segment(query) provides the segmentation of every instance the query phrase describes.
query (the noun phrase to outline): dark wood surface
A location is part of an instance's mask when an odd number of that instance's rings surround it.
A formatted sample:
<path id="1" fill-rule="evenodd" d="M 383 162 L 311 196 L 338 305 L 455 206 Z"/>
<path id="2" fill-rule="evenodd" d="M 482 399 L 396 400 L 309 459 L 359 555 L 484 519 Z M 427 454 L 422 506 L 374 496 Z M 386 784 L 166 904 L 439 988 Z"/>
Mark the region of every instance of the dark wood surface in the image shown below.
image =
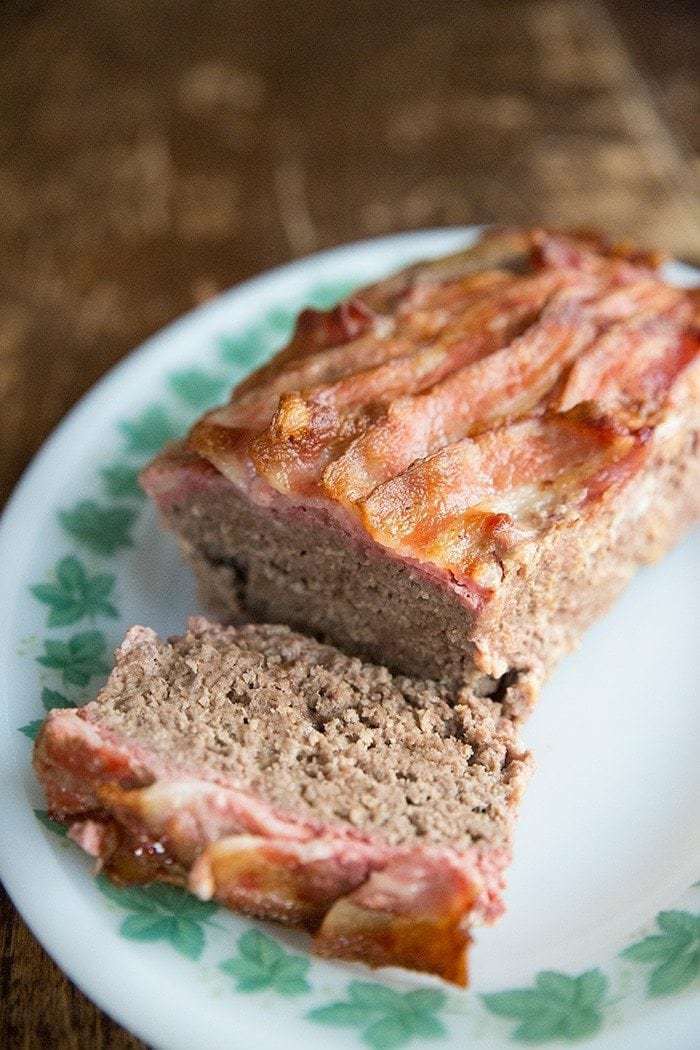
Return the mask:
<path id="1" fill-rule="evenodd" d="M 104 371 L 152 331 L 216 291 L 280 262 L 336 243 L 408 228 L 476 222 L 596 223 L 699 262 L 697 25 L 691 2 L 653 5 L 632 0 L 533 0 L 516 4 L 493 0 L 375 0 L 284 2 L 145 0 L 6 0 L 0 7 L 0 325 L 0 492 L 4 496 L 58 419 Z M 43 1047 L 77 1050 L 134 1050 L 142 1045 L 95 1009 L 58 971 L 3 897 L 1 901 L 0 1046 L 18 1050 Z"/>

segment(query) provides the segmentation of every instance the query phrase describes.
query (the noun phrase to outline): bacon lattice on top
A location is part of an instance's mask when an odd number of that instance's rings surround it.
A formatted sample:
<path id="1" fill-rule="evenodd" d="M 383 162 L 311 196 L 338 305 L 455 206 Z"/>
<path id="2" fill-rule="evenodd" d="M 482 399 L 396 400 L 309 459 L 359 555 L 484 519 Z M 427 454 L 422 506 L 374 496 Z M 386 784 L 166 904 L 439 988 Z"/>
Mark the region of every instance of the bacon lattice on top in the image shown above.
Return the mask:
<path id="1" fill-rule="evenodd" d="M 643 462 L 650 432 L 663 420 L 676 383 L 699 352 L 691 296 L 664 282 L 659 273 L 660 255 L 608 244 L 595 235 L 516 230 L 490 233 L 465 253 L 415 266 L 364 290 L 328 312 L 304 311 L 289 346 L 235 389 L 229 404 L 209 414 L 191 431 L 189 446 L 236 483 L 258 481 L 289 497 L 325 501 L 345 509 L 382 546 L 449 572 L 455 580 L 492 581 L 503 552 L 529 539 L 565 509 L 574 512 L 630 476 Z"/>

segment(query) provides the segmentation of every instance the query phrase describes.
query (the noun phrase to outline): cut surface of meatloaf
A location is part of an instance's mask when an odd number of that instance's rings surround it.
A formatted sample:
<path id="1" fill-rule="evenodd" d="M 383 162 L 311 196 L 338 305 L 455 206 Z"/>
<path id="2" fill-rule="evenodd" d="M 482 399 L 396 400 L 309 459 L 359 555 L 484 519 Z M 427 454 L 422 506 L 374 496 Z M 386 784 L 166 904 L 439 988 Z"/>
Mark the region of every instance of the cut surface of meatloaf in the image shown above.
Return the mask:
<path id="1" fill-rule="evenodd" d="M 247 619 L 284 623 L 406 673 L 469 685 L 476 691 L 506 698 L 512 713 L 525 713 L 553 664 L 617 595 L 639 564 L 660 556 L 700 515 L 700 377 L 698 330 L 693 295 L 661 280 L 657 257 L 592 236 L 517 229 L 490 234 L 464 253 L 411 268 L 350 297 L 330 312 L 303 311 L 289 346 L 235 389 L 229 404 L 205 415 L 182 445 L 167 448 L 143 474 L 143 483 L 199 575 L 204 601 L 216 614 L 235 622 Z"/>
<path id="2" fill-rule="evenodd" d="M 281 626 L 222 627 L 195 617 L 184 636 L 162 642 L 150 628 L 132 627 L 117 653 L 114 671 L 98 698 L 81 709 L 51 711 L 35 743 L 35 767 L 53 817 L 70 825 L 70 834 L 116 882 L 170 881 L 243 912 L 310 928 L 317 953 L 380 965 L 397 965 L 432 972 L 457 983 L 466 982 L 466 951 L 472 924 L 493 921 L 501 914 L 504 870 L 509 861 L 514 812 L 528 774 L 530 757 L 519 748 L 513 724 L 497 702 L 462 689 L 456 693 L 429 681 L 397 676 Z"/>

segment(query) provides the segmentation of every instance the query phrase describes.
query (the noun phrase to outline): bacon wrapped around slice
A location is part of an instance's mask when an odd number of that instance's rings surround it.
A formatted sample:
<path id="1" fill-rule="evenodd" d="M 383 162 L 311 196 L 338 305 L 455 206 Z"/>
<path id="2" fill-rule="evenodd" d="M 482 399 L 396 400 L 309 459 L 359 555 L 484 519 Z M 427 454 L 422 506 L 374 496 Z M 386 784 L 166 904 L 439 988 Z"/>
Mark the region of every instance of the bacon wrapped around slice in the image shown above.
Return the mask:
<path id="1" fill-rule="evenodd" d="M 456 707 L 446 703 L 433 683 L 404 683 L 384 694 L 393 718 L 404 707 L 412 764 L 429 762 L 438 800 L 437 818 L 454 824 L 454 831 L 437 838 L 410 820 L 428 786 L 403 779 L 402 758 L 388 771 L 386 756 L 375 769 L 376 750 L 350 749 L 363 717 L 379 727 L 384 716 L 370 696 L 359 702 L 351 686 L 358 664 L 309 639 L 272 628 L 254 637 L 279 639 L 265 655 L 245 644 L 250 632 L 193 619 L 188 635 L 165 644 L 147 628 L 133 627 L 118 651 L 115 670 L 99 698 L 81 709 L 51 711 L 36 741 L 34 763 L 52 817 L 67 824 L 70 836 L 116 884 L 168 882 L 227 907 L 308 929 L 318 953 L 380 965 L 399 965 L 434 973 L 462 985 L 466 979 L 466 953 L 472 924 L 495 921 L 502 910 L 503 873 L 508 861 L 513 812 L 527 777 L 530 757 L 519 751 L 513 725 L 487 699 L 458 697 Z M 374 823 L 358 824 L 352 808 L 357 804 L 373 805 L 372 793 L 357 793 L 346 816 L 340 801 L 330 817 L 314 800 L 332 740 L 339 766 L 361 763 L 386 806 Z M 284 762 L 274 770 L 285 786 L 274 802 L 261 786 L 260 755 L 273 762 L 261 721 L 274 725 L 273 748 L 293 745 L 295 757 L 316 740 L 316 758 L 299 777 L 304 790 L 298 794 Z M 218 734 L 227 740 L 232 765 L 188 757 L 204 734 L 214 747 Z M 455 744 L 439 752 L 439 735 L 430 732 L 437 705 L 444 705 L 442 728 Z M 323 733 L 316 729 L 325 690 L 332 706 Z M 454 818 L 458 799 L 466 799 L 464 812 L 476 830 L 468 831 Z M 462 772 L 459 780 L 445 779 L 438 753 Z M 389 678 L 368 667 L 367 680 L 379 689 Z M 319 674 L 316 690 L 303 693 L 305 676 Z M 296 702 L 308 713 L 298 722 L 289 709 Z M 290 689 L 286 710 L 279 690 Z M 393 732 L 402 735 L 401 723 L 395 720 Z M 350 680 L 336 678 L 344 667 Z M 417 691 L 427 692 L 417 708 Z M 207 710 L 197 717 L 191 707 Z"/>

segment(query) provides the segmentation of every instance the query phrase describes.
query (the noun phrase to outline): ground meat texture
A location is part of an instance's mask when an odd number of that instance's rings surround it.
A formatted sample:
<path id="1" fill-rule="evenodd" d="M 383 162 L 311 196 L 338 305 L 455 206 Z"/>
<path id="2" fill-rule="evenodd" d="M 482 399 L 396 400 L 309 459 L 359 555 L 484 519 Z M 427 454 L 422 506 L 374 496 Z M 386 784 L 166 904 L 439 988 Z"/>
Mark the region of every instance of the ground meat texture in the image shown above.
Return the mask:
<path id="1" fill-rule="evenodd" d="M 509 862 L 514 814 L 531 766 L 500 700 L 387 671 L 278 625 L 226 627 L 195 617 L 185 635 L 163 642 L 149 628 L 132 627 L 117 653 L 116 667 L 101 694 L 83 709 L 51 711 L 37 739 L 34 762 L 52 816 L 68 825 L 70 834 L 117 883 L 163 880 L 185 886 L 203 899 L 216 898 L 228 907 L 312 929 L 315 949 L 325 955 L 424 969 L 461 984 L 466 981 L 466 951 L 473 923 L 494 921 L 501 914 L 504 871 Z"/>
<path id="2" fill-rule="evenodd" d="M 435 683 L 392 675 L 385 667 L 365 663 L 285 628 L 265 625 L 225 628 L 194 620 L 188 634 L 165 643 L 146 635 L 137 645 L 124 647 L 111 679 L 96 702 L 84 711 L 104 729 L 137 743 L 183 767 L 223 778 L 277 806 L 327 822 L 344 822 L 360 830 L 378 833 L 393 846 L 418 838 L 433 844 L 449 843 L 456 848 L 482 840 L 500 844 L 507 840 L 513 776 L 519 761 L 512 724 L 501 716 L 501 704 L 465 691 L 456 695 Z"/>

